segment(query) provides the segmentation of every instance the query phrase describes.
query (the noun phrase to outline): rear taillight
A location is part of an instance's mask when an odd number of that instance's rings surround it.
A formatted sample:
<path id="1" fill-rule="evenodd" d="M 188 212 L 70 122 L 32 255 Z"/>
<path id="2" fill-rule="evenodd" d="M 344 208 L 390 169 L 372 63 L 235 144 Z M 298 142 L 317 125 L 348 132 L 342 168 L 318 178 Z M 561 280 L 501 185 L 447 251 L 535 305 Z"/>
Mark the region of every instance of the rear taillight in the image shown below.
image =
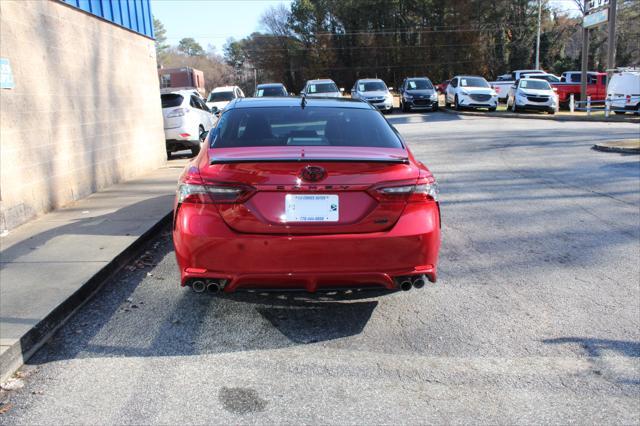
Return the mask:
<path id="1" fill-rule="evenodd" d="M 242 185 L 208 185 L 185 183 L 181 183 L 178 188 L 177 193 L 178 203 L 218 204 L 222 203 L 226 204 L 243 202 L 251 196 L 253 192 L 253 188 Z"/>
<path id="2" fill-rule="evenodd" d="M 438 201 L 438 188 L 437 184 L 432 176 L 420 177 L 415 184 L 393 184 L 381 186 L 375 189 L 379 199 L 384 199 L 388 200 L 401 199 L 410 202 Z"/>

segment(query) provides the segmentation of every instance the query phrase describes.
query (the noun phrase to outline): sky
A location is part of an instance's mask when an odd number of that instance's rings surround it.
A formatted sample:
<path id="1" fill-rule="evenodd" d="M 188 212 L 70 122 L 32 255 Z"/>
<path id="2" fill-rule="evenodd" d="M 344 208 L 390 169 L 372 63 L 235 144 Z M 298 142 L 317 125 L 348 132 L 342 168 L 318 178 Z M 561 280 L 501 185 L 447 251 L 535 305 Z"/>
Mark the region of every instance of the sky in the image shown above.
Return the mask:
<path id="1" fill-rule="evenodd" d="M 194 37 L 206 50 L 209 45 L 215 46 L 218 53 L 222 53 L 222 49 L 227 39 L 231 37 L 240 39 L 260 29 L 260 17 L 268 8 L 282 4 L 289 6 L 292 1 L 278 0 L 152 0 L 152 14 L 163 23 L 167 31 L 168 43 L 175 46 L 182 37 Z M 550 0 L 550 4 L 556 8 L 577 14 L 577 8 L 573 0 Z"/>
<path id="2" fill-rule="evenodd" d="M 222 49 L 227 39 L 231 37 L 240 39 L 260 29 L 260 17 L 268 8 L 280 4 L 290 5 L 291 1 L 277 0 L 152 0 L 151 7 L 153 15 L 163 23 L 167 31 L 167 42 L 172 45 L 176 45 L 181 38 L 188 37 L 194 37 L 206 50 L 208 45 L 214 45 L 218 53 L 222 53 Z"/>

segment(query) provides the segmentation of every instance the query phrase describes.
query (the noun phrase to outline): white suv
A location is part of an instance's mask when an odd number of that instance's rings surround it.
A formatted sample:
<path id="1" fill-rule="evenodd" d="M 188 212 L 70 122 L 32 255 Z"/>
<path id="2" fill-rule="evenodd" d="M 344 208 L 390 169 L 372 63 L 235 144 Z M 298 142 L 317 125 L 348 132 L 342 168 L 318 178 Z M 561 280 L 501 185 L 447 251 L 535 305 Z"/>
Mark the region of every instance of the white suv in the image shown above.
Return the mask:
<path id="1" fill-rule="evenodd" d="M 512 108 L 513 113 L 528 109 L 534 110 L 545 111 L 549 114 L 555 114 L 557 106 L 557 97 L 555 92 L 547 81 L 535 78 L 523 78 L 513 85 L 509 93 L 507 101 L 507 108 Z"/>
<path id="2" fill-rule="evenodd" d="M 218 113 L 222 111 L 231 101 L 237 98 L 241 98 L 245 97 L 243 91 L 237 86 L 225 86 L 223 87 L 217 87 L 212 90 L 209 95 L 207 99 L 206 104 L 214 113 Z"/>
<path id="3" fill-rule="evenodd" d="M 167 157 L 170 158 L 172 153 L 178 151 L 185 149 L 190 149 L 193 155 L 197 155 L 200 150 L 200 144 L 204 137 L 205 132 L 210 130 L 214 125 L 216 120 L 214 116 L 201 98 L 189 90 L 161 94 L 161 98 L 166 145 Z"/>
<path id="4" fill-rule="evenodd" d="M 495 111 L 498 103 L 498 97 L 495 91 L 483 77 L 475 76 L 456 76 L 450 82 L 447 87 L 445 94 L 445 104 L 447 108 L 453 104 L 456 110 L 460 110 L 464 108 L 486 108 L 490 111 Z"/>

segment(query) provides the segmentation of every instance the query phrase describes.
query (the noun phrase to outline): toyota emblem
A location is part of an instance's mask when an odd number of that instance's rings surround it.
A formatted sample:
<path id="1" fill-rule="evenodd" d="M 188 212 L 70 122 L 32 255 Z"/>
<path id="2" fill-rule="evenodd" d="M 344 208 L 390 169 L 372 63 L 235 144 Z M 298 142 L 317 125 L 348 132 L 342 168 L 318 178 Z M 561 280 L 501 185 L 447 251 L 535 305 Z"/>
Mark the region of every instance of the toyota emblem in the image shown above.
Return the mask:
<path id="1" fill-rule="evenodd" d="M 321 167 L 317 166 L 310 166 L 312 165 L 304 167 L 301 171 L 301 178 L 306 181 L 311 182 L 317 182 L 324 179 L 326 177 L 327 173 L 325 169 Z"/>

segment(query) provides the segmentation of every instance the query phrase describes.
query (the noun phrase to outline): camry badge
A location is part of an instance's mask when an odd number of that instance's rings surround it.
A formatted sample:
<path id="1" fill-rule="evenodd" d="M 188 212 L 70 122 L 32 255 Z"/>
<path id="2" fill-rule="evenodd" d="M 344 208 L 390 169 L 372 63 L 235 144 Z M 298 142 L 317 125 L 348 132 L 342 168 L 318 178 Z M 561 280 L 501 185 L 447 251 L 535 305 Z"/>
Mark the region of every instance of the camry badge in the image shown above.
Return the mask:
<path id="1" fill-rule="evenodd" d="M 326 177 L 327 173 L 325 169 L 321 167 L 317 166 L 313 166 L 309 165 L 309 166 L 304 167 L 301 171 L 300 177 L 304 180 L 310 182 L 317 182 L 324 179 Z"/>

